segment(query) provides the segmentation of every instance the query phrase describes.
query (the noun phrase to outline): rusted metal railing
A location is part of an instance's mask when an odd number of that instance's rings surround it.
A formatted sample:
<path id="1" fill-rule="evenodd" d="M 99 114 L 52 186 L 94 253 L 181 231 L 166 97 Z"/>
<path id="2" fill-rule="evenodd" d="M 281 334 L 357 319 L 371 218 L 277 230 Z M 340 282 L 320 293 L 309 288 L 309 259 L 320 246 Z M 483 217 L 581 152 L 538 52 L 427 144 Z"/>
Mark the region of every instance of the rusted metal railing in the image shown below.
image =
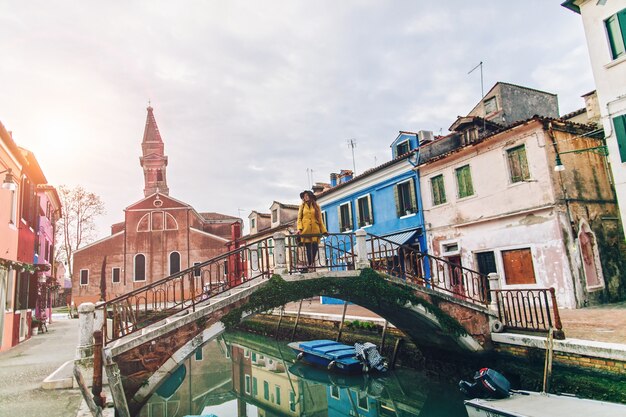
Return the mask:
<path id="1" fill-rule="evenodd" d="M 548 332 L 550 328 L 554 329 L 554 337 L 558 339 L 563 339 L 564 335 L 561 322 L 554 288 L 547 288 L 543 289 L 508 289 L 494 290 L 498 311 L 499 319 L 504 325 L 506 329 L 528 331 L 533 331 Z"/>
<path id="2" fill-rule="evenodd" d="M 148 326 L 189 307 L 194 312 L 197 305 L 215 296 L 223 293 L 242 284 L 246 281 L 259 277 L 269 277 L 272 272 L 270 237 L 252 244 L 247 244 L 189 268 L 103 303 L 96 308 L 103 308 L 105 313 L 104 328 L 104 344 L 136 332 Z"/>
<path id="3" fill-rule="evenodd" d="M 307 235 L 303 234 L 299 235 L 287 235 L 285 244 L 287 253 L 287 263 L 289 273 L 306 272 L 313 272 L 319 270 L 350 270 L 355 268 L 356 261 L 355 246 L 355 235 L 352 233 L 333 233 L 325 235 Z M 306 241 L 312 239 L 319 239 L 317 251 L 311 248 L 310 243 Z M 309 256 L 313 259 L 309 265 L 309 258 L 306 251 L 311 251 Z"/>
<path id="4" fill-rule="evenodd" d="M 407 245 L 402 245 L 385 238 L 369 234 L 367 243 L 370 262 L 373 269 L 404 280 L 408 282 L 426 287 L 477 304 L 484 305 L 488 304 L 489 289 L 487 276 L 478 272 L 453 263 L 447 260 L 423 253 L 414 248 Z"/>

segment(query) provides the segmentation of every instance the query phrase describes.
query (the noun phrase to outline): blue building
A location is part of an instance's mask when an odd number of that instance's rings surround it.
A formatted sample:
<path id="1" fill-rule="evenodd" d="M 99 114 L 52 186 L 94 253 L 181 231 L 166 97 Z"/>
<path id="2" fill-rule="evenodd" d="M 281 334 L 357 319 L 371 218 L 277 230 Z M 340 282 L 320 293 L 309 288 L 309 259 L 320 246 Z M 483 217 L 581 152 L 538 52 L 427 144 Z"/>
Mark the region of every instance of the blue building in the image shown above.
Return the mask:
<path id="1" fill-rule="evenodd" d="M 353 232 L 361 228 L 370 234 L 382 237 L 397 244 L 408 245 L 425 253 L 427 248 L 418 172 L 414 169 L 418 156 L 419 146 L 432 140 L 432 132 L 423 132 L 417 133 L 401 131 L 391 145 L 392 160 L 368 170 L 353 178 L 351 171 L 342 171 L 338 174 L 330 174 L 331 187 L 317 194 L 317 200 L 321 208 L 323 219 L 329 232 L 334 233 Z"/>

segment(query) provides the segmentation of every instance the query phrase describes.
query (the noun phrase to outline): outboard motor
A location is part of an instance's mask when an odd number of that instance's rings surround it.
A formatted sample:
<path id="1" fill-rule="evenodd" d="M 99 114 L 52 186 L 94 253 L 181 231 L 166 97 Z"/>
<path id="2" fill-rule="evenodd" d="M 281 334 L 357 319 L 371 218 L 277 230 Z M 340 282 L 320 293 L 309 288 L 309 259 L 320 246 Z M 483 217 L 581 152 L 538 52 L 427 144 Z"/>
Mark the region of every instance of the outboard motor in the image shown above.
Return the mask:
<path id="1" fill-rule="evenodd" d="M 367 372 L 371 369 L 375 369 L 382 372 L 387 372 L 388 365 L 384 357 L 381 356 L 376 347 L 373 343 L 365 342 L 364 344 L 356 343 L 354 345 L 357 357 L 363 364 L 365 372 Z"/>
<path id="2" fill-rule="evenodd" d="M 510 394 L 510 383 L 503 375 L 496 371 L 489 368 L 483 368 L 475 373 L 474 378 L 475 382 L 471 383 L 463 380 L 459 382 L 459 389 L 467 396 L 473 398 L 494 398 L 498 399 L 503 398 L 507 398 Z"/>

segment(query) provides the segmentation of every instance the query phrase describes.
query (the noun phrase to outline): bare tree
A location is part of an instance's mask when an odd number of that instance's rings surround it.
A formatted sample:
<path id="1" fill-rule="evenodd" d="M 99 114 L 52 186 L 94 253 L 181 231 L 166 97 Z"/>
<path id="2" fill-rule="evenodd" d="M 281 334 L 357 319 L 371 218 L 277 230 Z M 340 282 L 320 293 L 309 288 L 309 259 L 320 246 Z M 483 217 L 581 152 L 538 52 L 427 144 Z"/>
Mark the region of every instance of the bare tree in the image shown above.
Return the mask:
<path id="1" fill-rule="evenodd" d="M 73 254 L 76 250 L 89 243 L 94 240 L 95 224 L 95 219 L 99 216 L 105 213 L 104 204 L 99 196 L 91 192 L 86 191 L 82 186 L 77 186 L 73 188 L 69 188 L 66 186 L 59 186 L 58 191 L 62 206 L 62 215 L 57 224 L 57 236 L 56 240 L 59 244 L 56 253 L 57 260 L 66 262 L 68 270 L 70 276 L 73 276 L 73 265 L 72 258 Z"/>

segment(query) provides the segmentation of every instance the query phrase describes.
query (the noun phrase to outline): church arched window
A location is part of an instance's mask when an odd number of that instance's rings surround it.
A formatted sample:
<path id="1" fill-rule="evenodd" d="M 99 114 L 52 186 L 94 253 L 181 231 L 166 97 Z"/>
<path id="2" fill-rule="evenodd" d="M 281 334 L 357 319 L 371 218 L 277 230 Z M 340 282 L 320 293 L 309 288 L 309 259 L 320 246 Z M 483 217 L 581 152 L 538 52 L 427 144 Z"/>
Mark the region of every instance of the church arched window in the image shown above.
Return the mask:
<path id="1" fill-rule="evenodd" d="M 176 252 L 171 252 L 169 258 L 169 274 L 172 275 L 178 272 L 180 272 L 180 259 L 181 261 L 180 253 Z"/>
<path id="2" fill-rule="evenodd" d="M 134 281 L 146 281 L 146 259 L 145 255 L 141 254 L 137 254 L 134 258 L 134 278 L 133 276 Z"/>

